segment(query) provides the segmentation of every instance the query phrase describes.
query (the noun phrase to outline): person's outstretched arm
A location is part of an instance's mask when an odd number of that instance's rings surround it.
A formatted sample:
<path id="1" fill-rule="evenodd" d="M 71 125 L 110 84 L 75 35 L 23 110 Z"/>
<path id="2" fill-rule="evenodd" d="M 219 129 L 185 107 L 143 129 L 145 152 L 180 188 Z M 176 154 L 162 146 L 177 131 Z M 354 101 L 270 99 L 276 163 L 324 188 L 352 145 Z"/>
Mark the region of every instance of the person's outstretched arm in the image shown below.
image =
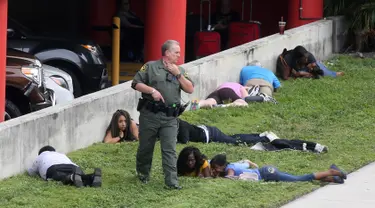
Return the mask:
<path id="1" fill-rule="evenodd" d="M 206 160 L 204 164 L 203 165 L 203 171 L 202 169 L 201 174 L 200 176 L 206 178 L 212 177 L 211 176 L 211 172 L 210 167 L 207 160 Z"/>
<path id="2" fill-rule="evenodd" d="M 258 168 L 258 165 L 255 163 L 251 161 L 246 159 L 246 160 L 243 161 L 248 163 L 250 167 L 257 168 Z"/>
<path id="3" fill-rule="evenodd" d="M 117 137 L 113 138 L 112 135 L 111 131 L 108 131 L 104 139 L 104 143 L 114 144 L 119 142 L 120 141 L 120 137 Z"/>
<path id="4" fill-rule="evenodd" d="M 38 174 L 38 170 L 39 166 L 38 163 L 39 165 L 38 161 L 38 157 L 33 163 L 32 165 L 27 171 L 30 176 L 34 176 Z"/>

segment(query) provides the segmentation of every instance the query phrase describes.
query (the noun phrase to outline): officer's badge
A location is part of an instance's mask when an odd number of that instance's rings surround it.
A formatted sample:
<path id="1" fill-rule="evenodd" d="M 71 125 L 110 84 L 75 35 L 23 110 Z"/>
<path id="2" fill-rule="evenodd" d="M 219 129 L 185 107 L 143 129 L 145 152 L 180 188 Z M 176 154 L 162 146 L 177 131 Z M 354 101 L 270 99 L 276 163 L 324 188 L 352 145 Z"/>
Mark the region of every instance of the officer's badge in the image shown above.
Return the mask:
<path id="1" fill-rule="evenodd" d="M 148 67 L 147 63 L 146 65 L 145 63 L 140 69 L 139 71 L 142 72 L 146 71 Z"/>

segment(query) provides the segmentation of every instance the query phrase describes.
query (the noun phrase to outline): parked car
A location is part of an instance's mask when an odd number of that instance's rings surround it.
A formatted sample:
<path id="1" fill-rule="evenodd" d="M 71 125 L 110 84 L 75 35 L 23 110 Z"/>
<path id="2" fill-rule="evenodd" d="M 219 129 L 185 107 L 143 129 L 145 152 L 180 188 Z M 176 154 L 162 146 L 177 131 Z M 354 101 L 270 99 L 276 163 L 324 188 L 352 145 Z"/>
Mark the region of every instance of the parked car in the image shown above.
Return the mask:
<path id="1" fill-rule="evenodd" d="M 56 37 L 35 34 L 29 29 L 19 23 L 10 17 L 8 17 L 8 37 L 7 42 L 8 48 L 19 50 L 35 55 L 43 64 L 45 64 L 56 67 L 68 73 L 72 77 L 74 88 L 74 94 L 76 97 L 105 88 L 108 82 L 108 75 L 106 67 L 106 61 L 100 46 L 91 41 L 87 40 L 73 40 Z"/>
<path id="2" fill-rule="evenodd" d="M 69 74 L 57 68 L 43 64 L 42 68 L 43 68 L 46 81 L 46 87 L 51 90 L 54 91 L 56 104 L 60 104 L 69 102 L 74 99 L 73 88 L 73 84 L 72 79 Z"/>
<path id="3" fill-rule="evenodd" d="M 57 68 L 43 64 L 41 64 L 41 68 L 43 69 L 43 73 L 45 81 L 46 88 L 52 92 L 51 97 L 52 105 L 66 103 L 74 99 L 73 90 L 73 86 L 72 79 L 69 74 Z M 37 58 L 30 54 L 15 50 L 11 49 L 7 49 L 7 56 L 24 60 L 22 61 L 28 62 L 31 66 L 34 62 L 38 62 Z"/>
<path id="4" fill-rule="evenodd" d="M 7 49 L 6 68 L 6 91 L 5 114 L 5 121 L 16 117 L 51 106 L 54 104 L 54 92 L 46 88 L 46 85 L 42 65 L 37 59 L 27 60 L 19 57 L 24 55 L 17 51 Z"/>

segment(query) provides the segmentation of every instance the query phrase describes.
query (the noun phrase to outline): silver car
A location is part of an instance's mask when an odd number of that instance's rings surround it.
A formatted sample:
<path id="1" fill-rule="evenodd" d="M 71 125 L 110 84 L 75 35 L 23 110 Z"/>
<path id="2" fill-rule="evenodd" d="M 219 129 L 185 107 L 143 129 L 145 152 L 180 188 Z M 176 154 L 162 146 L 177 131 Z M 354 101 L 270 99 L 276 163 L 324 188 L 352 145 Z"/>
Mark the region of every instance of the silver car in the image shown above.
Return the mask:
<path id="1" fill-rule="evenodd" d="M 54 92 L 54 96 L 52 99 L 54 100 L 55 104 L 59 104 L 66 103 L 74 99 L 73 90 L 73 82 L 71 76 L 67 73 L 55 67 L 50 66 L 43 63 L 42 67 L 44 71 L 44 76 L 46 83 L 46 88 L 53 91 Z"/>

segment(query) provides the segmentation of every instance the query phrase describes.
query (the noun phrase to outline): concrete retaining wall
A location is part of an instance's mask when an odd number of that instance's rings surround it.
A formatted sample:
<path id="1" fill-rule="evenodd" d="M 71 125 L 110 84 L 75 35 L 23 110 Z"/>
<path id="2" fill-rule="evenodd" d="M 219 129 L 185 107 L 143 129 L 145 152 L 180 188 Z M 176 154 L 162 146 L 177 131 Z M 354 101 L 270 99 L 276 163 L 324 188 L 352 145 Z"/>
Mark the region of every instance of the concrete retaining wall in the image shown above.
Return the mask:
<path id="1" fill-rule="evenodd" d="M 77 99 L 70 103 L 53 107 L 8 121 L 0 124 L 0 179 L 20 173 L 29 167 L 41 147 L 48 144 L 56 147 L 58 151 L 66 153 L 88 146 L 103 139 L 105 129 L 108 124 L 113 112 L 120 108 L 127 110 L 135 120 L 138 120 L 138 113 L 135 108 L 140 94 L 130 88 L 130 81 Z M 266 67 L 275 71 L 276 58 L 284 48 L 292 49 L 297 45 L 303 45 L 320 59 L 327 58 L 332 52 L 332 20 L 324 20 L 287 31 L 282 36 L 277 34 L 198 60 L 183 65 L 197 85 L 194 94 L 189 97 L 184 93 L 183 100 L 185 101 L 196 98 L 204 98 L 220 84 L 226 81 L 238 81 L 240 69 L 252 60 L 257 59 Z"/>

